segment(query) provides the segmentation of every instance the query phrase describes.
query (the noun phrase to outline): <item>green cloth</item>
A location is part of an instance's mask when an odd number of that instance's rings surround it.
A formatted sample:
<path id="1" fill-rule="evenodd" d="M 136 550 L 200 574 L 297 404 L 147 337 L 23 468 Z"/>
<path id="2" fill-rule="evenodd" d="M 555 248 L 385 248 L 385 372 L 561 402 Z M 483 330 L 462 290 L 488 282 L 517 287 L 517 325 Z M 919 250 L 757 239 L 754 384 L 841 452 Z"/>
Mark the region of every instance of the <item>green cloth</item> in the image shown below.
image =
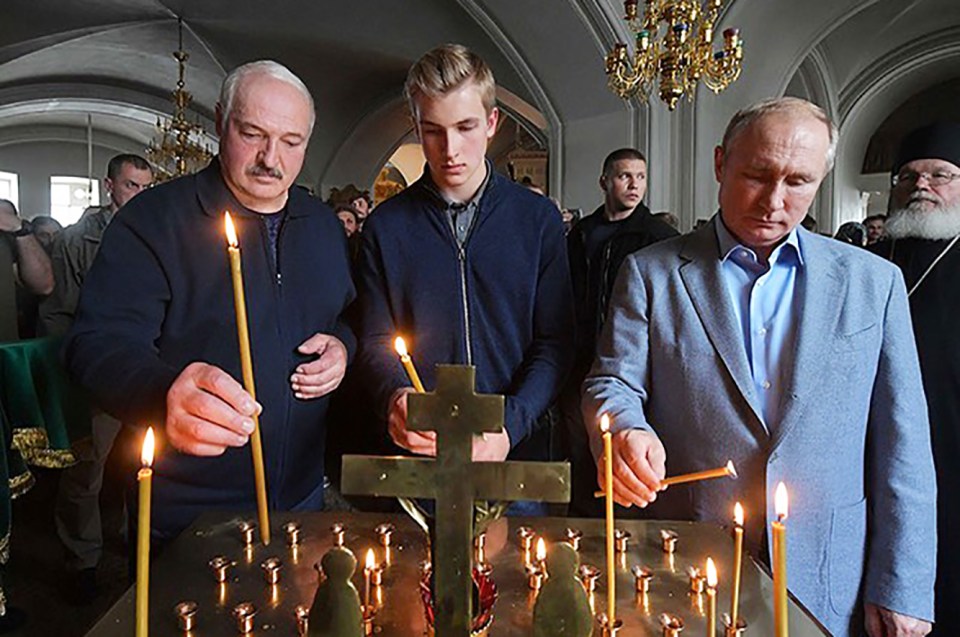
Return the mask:
<path id="1" fill-rule="evenodd" d="M 16 430 L 39 430 L 44 431 L 50 450 L 69 450 L 71 443 L 90 435 L 90 407 L 83 392 L 69 380 L 59 356 L 61 338 L 42 338 L 15 342 L 0 343 L 0 401 L 8 421 L 4 426 L 6 435 L 8 426 Z M 35 437 L 31 442 L 38 442 Z"/>

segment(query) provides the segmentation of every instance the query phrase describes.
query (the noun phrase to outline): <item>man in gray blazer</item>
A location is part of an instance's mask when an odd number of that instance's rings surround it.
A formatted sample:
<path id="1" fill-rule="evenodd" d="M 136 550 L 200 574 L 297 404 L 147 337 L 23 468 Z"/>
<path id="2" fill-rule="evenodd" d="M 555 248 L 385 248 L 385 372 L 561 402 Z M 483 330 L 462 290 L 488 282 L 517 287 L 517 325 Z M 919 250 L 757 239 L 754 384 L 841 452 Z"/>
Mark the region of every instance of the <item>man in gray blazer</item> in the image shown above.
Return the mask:
<path id="1" fill-rule="evenodd" d="M 583 410 L 595 456 L 600 457 L 598 417 L 606 411 L 613 421 L 614 492 L 619 505 L 647 507 L 649 516 L 730 523 L 735 500 L 745 503 L 747 542 L 762 560 L 769 561 L 768 521 L 775 519 L 773 492 L 778 481 L 786 482 L 790 495 L 788 566 L 790 591 L 836 636 L 920 637 L 931 630 L 935 560 L 935 484 L 926 408 L 903 280 L 897 268 L 860 249 L 798 228 L 833 160 L 838 131 L 821 109 L 803 100 L 783 98 L 755 104 L 735 114 L 714 157 L 721 212 L 700 230 L 632 254 L 622 265 L 594 366 L 584 384 Z M 724 465 L 730 458 L 736 464 L 741 479 L 703 482 L 658 493 L 668 464 L 671 475 Z"/>

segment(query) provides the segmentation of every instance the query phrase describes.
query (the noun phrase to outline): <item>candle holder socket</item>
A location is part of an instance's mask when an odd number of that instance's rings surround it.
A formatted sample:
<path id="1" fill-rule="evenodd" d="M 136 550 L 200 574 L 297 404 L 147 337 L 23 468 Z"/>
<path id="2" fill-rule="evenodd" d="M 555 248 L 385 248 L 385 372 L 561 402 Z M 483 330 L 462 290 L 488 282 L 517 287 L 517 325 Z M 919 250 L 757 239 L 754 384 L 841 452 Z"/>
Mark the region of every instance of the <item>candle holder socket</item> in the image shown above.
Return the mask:
<path id="1" fill-rule="evenodd" d="M 747 624 L 745 620 L 741 617 L 737 618 L 736 626 L 732 626 L 732 618 L 728 613 L 724 613 L 722 619 L 724 627 L 724 633 L 725 637 L 742 637 L 746 634 Z"/>
<path id="2" fill-rule="evenodd" d="M 235 606 L 232 613 L 237 623 L 237 629 L 242 634 L 248 634 L 253 632 L 256 613 L 256 609 L 252 603 L 248 602 L 244 602 Z"/>
<path id="3" fill-rule="evenodd" d="M 300 522 L 292 521 L 285 524 L 283 528 L 288 546 L 292 547 L 296 547 L 300 544 L 301 534 L 301 527 Z"/>
<path id="4" fill-rule="evenodd" d="M 663 637 L 679 637 L 684 628 L 684 622 L 680 617 L 664 613 L 659 617 L 663 632 L 662 633 Z"/>
<path id="5" fill-rule="evenodd" d="M 676 548 L 678 540 L 678 536 L 676 532 L 669 530 L 661 530 L 661 535 L 663 552 L 667 554 L 672 555 L 676 552 Z"/>
<path id="6" fill-rule="evenodd" d="M 375 529 L 375 531 L 378 536 L 380 544 L 385 548 L 389 548 L 391 545 L 391 537 L 395 530 L 394 524 L 384 523 L 379 525 Z"/>
<path id="7" fill-rule="evenodd" d="M 615 637 L 623 627 L 623 622 L 619 619 L 615 620 L 611 627 L 607 613 L 601 613 L 597 615 L 597 623 L 601 637 Z"/>
<path id="8" fill-rule="evenodd" d="M 370 574 L 371 585 L 375 587 L 382 586 L 383 582 L 383 570 L 382 566 L 378 564 L 379 565 L 375 565 Z"/>
<path id="9" fill-rule="evenodd" d="M 302 605 L 297 605 L 295 608 L 294 613 L 297 629 L 297 633 L 298 637 L 307 637 L 309 630 L 309 607 Z"/>
<path id="10" fill-rule="evenodd" d="M 566 528 L 566 534 L 567 542 L 573 547 L 575 551 L 579 551 L 583 535 L 581 531 L 577 529 L 573 528 Z"/>
<path id="11" fill-rule="evenodd" d="M 648 593 L 650 589 L 650 583 L 653 578 L 653 573 L 648 568 L 639 566 L 634 566 L 632 570 L 635 580 L 636 592 L 641 593 Z"/>
<path id="12" fill-rule="evenodd" d="M 184 601 L 177 604 L 173 610 L 177 618 L 178 626 L 179 630 L 186 633 L 192 631 L 196 625 L 196 617 L 198 609 L 197 603 L 192 601 Z"/>
<path id="13" fill-rule="evenodd" d="M 264 574 L 265 579 L 268 584 L 273 585 L 278 584 L 280 580 L 280 574 L 282 567 L 282 563 L 280 559 L 276 557 L 272 557 L 267 559 L 261 564 L 261 568 Z"/>
<path id="14" fill-rule="evenodd" d="M 224 556 L 215 556 L 208 563 L 213 573 L 215 581 L 222 584 L 228 581 L 228 570 L 235 565 L 234 561 L 230 560 Z"/>
<path id="15" fill-rule="evenodd" d="M 520 539 L 521 547 L 524 552 L 530 552 L 532 548 L 534 539 L 536 534 L 531 527 L 526 526 L 522 526 L 516 531 Z"/>
<path id="16" fill-rule="evenodd" d="M 346 527 L 341 523 L 336 523 L 331 526 L 331 532 L 333 536 L 334 542 L 335 547 L 343 547 L 344 545 Z"/>
<path id="17" fill-rule="evenodd" d="M 241 534 L 242 540 L 245 547 L 251 547 L 254 545 L 257 528 L 257 524 L 249 521 L 239 523 L 238 528 Z"/>
<path id="18" fill-rule="evenodd" d="M 691 594 L 700 595 L 705 592 L 706 584 L 706 578 L 697 567 L 690 567 L 688 570 L 690 587 L 689 589 Z"/>
<path id="19" fill-rule="evenodd" d="M 632 533 L 628 531 L 617 529 L 614 533 L 615 551 L 618 553 L 625 553 L 628 547 L 628 543 Z"/>
<path id="20" fill-rule="evenodd" d="M 598 568 L 588 564 L 582 564 L 579 568 L 578 575 L 583 586 L 587 593 L 595 593 L 597 580 L 601 574 Z"/>
<path id="21" fill-rule="evenodd" d="M 526 570 L 528 578 L 528 587 L 532 590 L 539 591 L 541 588 L 546 576 L 545 572 L 539 565 L 527 565 Z"/>

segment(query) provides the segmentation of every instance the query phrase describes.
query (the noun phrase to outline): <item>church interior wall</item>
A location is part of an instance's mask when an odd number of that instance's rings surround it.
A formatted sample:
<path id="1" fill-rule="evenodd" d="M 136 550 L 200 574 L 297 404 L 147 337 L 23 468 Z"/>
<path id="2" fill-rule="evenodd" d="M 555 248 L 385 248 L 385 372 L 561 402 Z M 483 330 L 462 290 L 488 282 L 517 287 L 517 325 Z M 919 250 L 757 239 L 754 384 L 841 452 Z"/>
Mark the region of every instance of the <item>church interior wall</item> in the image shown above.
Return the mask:
<path id="1" fill-rule="evenodd" d="M 50 176 L 87 177 L 87 147 L 85 143 L 65 141 L 33 141 L 0 145 L 0 171 L 17 173 L 19 177 L 19 208 L 22 216 L 31 219 L 37 216 L 50 214 Z M 131 141 L 130 146 L 118 148 L 95 144 L 93 148 L 93 176 L 101 185 L 100 202 L 105 201 L 106 194 L 102 189 L 102 182 L 109 159 L 119 152 L 140 152 Z"/>

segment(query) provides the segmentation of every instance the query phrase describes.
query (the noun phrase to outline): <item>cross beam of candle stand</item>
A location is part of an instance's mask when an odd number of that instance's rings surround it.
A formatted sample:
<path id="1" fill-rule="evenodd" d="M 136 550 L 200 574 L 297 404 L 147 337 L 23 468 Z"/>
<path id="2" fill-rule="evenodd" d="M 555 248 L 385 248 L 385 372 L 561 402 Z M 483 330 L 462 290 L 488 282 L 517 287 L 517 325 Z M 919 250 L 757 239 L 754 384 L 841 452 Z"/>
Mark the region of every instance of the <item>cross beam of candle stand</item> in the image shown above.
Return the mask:
<path id="1" fill-rule="evenodd" d="M 407 428 L 412 431 L 435 431 L 437 438 L 437 458 L 384 457 L 348 455 L 343 457 L 342 490 L 346 494 L 435 499 L 436 505 L 436 538 L 433 563 L 435 578 L 435 634 L 445 637 L 469 637 L 472 619 L 472 599 L 473 505 L 475 500 L 532 500 L 548 502 L 568 502 L 570 495 L 570 472 L 568 463 L 524 462 L 471 462 L 472 442 L 476 434 L 502 432 L 504 405 L 503 396 L 479 395 L 475 392 L 475 368 L 471 366 L 437 365 L 436 392 L 410 395 Z"/>

